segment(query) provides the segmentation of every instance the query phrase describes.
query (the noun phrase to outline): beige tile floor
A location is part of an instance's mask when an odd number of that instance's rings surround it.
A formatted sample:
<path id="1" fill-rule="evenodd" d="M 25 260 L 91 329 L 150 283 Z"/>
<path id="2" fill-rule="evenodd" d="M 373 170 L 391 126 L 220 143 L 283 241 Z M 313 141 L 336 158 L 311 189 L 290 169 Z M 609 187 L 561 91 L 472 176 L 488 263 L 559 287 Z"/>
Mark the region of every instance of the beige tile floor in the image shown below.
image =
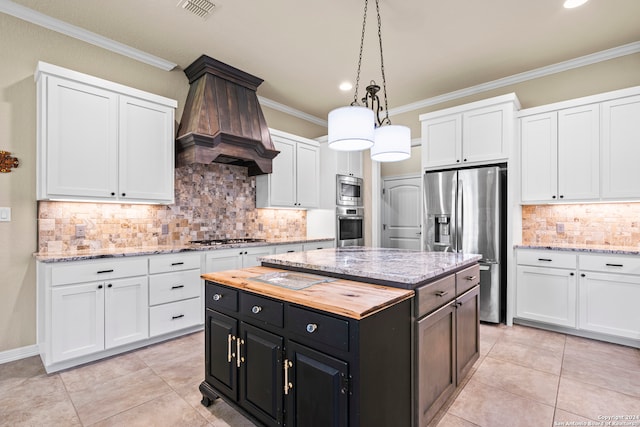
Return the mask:
<path id="1" fill-rule="evenodd" d="M 564 425 L 593 425 L 604 416 L 640 416 L 640 350 L 521 326 L 514 327 L 481 325 L 481 356 L 465 383 L 432 422 L 432 426 L 445 427 L 559 426 Z M 254 425 L 219 399 L 208 409 L 201 405 L 198 387 L 204 373 L 203 336 L 200 332 L 118 356 L 58 373 L 46 375 L 38 356 L 0 365 L 0 426 L 224 426 L 241 427 Z M 640 418 L 634 424 L 640 427 Z"/>

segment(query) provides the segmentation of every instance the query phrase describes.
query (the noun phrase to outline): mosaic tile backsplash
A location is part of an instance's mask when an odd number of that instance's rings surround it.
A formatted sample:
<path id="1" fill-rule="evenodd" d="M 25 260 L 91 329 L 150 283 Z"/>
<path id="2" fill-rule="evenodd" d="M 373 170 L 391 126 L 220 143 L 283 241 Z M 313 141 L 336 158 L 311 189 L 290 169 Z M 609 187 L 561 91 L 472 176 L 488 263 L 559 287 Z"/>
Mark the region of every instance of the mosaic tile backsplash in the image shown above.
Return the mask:
<path id="1" fill-rule="evenodd" d="M 256 178 L 247 176 L 246 168 L 214 163 L 209 165 L 197 164 L 175 169 L 175 204 L 167 206 L 124 204 L 52 202 L 39 202 L 38 212 L 39 252 L 59 252 L 79 250 L 185 244 L 192 240 L 215 238 L 233 238 L 248 237 L 272 240 L 283 239 L 306 239 L 306 210 L 255 209 Z"/>
<path id="2" fill-rule="evenodd" d="M 576 246 L 601 245 L 640 247 L 640 203 L 616 203 L 614 204 L 579 204 L 557 205 L 535 205 L 522 207 L 522 244 L 527 245 L 538 245 L 561 244 Z"/>

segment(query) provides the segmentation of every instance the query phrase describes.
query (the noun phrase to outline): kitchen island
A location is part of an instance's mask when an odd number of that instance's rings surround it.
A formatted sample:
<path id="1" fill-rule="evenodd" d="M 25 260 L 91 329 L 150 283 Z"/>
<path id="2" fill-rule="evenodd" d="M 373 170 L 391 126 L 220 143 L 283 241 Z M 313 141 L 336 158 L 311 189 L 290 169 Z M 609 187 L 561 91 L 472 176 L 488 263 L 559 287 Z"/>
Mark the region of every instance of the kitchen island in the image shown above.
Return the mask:
<path id="1" fill-rule="evenodd" d="M 220 396 L 263 425 L 332 426 L 422 426 L 428 424 L 467 374 L 479 355 L 479 255 L 423 252 L 358 247 L 321 250 L 262 257 L 263 267 L 202 274 L 205 281 L 205 336 L 206 376 L 200 387 L 204 405 L 209 405 Z"/>

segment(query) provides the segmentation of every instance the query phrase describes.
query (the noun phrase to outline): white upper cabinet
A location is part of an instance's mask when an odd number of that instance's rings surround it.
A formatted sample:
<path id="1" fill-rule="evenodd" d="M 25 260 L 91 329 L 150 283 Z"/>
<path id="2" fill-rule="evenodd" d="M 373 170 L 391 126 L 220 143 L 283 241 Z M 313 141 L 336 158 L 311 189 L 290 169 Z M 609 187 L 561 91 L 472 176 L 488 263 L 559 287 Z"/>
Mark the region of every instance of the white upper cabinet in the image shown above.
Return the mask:
<path id="1" fill-rule="evenodd" d="M 351 176 L 362 178 L 363 176 L 362 151 L 349 152 L 332 150 L 335 154 L 337 167 L 336 174 Z"/>
<path id="2" fill-rule="evenodd" d="M 601 107 L 602 119 L 602 139 L 601 143 L 602 161 L 602 198 L 608 200 L 617 199 L 640 198 L 640 167 L 638 167 L 638 159 L 640 159 L 640 96 L 637 95 L 602 103 Z"/>
<path id="3" fill-rule="evenodd" d="M 170 204 L 174 199 L 174 120 L 176 101 L 52 65 L 40 62 L 36 71 L 38 107 L 37 199 L 45 200 L 109 201 Z"/>
<path id="4" fill-rule="evenodd" d="M 422 123 L 422 165 L 424 169 L 431 169 L 484 164 L 509 160 L 514 130 L 515 111 L 519 108 L 519 103 L 515 94 L 509 94 L 460 106 L 421 115 L 420 119 Z"/>
<path id="5" fill-rule="evenodd" d="M 640 155 L 640 87 L 626 89 L 524 110 L 520 111 L 521 175 L 521 203 L 541 203 L 613 200 L 631 200 L 640 198 L 640 169 L 635 164 Z"/>
<path id="6" fill-rule="evenodd" d="M 256 176 L 256 208 L 262 208 L 272 207 L 305 209 L 319 207 L 320 177 L 320 162 L 319 145 L 316 141 L 271 129 L 271 135 L 275 148 L 280 152 L 273 160 L 273 170 L 271 174 L 260 175 Z"/>
<path id="7" fill-rule="evenodd" d="M 522 202 L 538 202 L 592 200 L 599 198 L 599 105 L 583 106 L 523 117 L 521 121 L 521 156 Z"/>

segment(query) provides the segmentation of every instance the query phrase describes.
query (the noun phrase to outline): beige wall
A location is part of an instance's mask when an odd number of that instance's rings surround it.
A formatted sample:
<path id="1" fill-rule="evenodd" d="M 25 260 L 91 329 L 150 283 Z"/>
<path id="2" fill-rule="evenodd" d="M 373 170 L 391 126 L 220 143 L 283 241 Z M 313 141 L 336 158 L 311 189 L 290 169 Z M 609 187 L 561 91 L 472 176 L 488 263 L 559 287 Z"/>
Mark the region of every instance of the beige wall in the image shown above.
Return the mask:
<path id="1" fill-rule="evenodd" d="M 181 70 L 167 72 L 77 40 L 0 13 L 0 150 L 8 151 L 20 160 L 20 166 L 11 173 L 0 174 L 0 206 L 12 208 L 12 222 L 0 222 L 0 352 L 36 344 L 36 282 L 35 263 L 31 255 L 37 250 L 37 204 L 35 196 L 36 180 L 36 90 L 33 75 L 38 61 L 43 61 L 178 100 L 176 119 L 179 122 L 189 83 Z M 316 126 L 271 110 L 264 110 L 266 120 L 271 127 L 310 137 L 320 134 Z"/>

